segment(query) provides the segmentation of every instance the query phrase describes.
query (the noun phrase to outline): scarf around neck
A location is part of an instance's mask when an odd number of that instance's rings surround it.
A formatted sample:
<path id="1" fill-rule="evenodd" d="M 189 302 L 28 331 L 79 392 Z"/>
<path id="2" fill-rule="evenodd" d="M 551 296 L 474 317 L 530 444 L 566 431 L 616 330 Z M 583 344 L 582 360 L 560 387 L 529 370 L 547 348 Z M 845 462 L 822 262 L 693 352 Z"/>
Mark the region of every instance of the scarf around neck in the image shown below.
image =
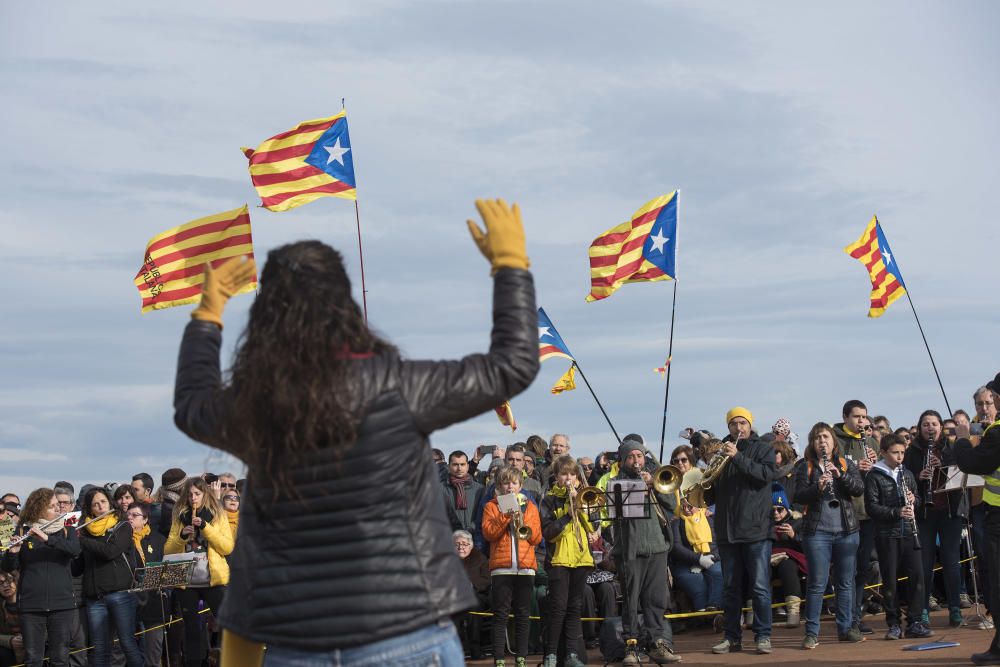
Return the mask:
<path id="1" fill-rule="evenodd" d="M 115 512 L 105 517 L 94 521 L 86 526 L 85 530 L 91 535 L 95 537 L 99 537 L 104 536 L 107 532 L 115 527 L 120 522 Z"/>
<path id="2" fill-rule="evenodd" d="M 698 554 L 706 554 L 711 552 L 712 532 L 706 513 L 706 508 L 695 508 L 694 513 L 690 516 L 681 515 L 684 521 L 685 533 L 692 550 Z"/>
<path id="3" fill-rule="evenodd" d="M 455 488 L 455 497 L 456 509 L 467 509 L 468 503 L 466 495 L 466 486 L 470 478 L 467 472 L 466 474 L 460 477 L 454 476 L 449 476 L 449 484 Z"/>
<path id="4" fill-rule="evenodd" d="M 150 525 L 146 524 L 140 531 L 133 531 L 132 535 L 135 548 L 138 553 L 143 564 L 145 564 L 145 554 L 142 548 L 141 541 L 151 533 Z"/>
<path id="5" fill-rule="evenodd" d="M 53 535 L 63 530 L 64 526 L 64 522 L 57 521 L 53 524 L 43 528 L 48 521 L 35 521 L 29 526 L 29 530 L 32 528 L 37 528 L 47 535 Z"/>

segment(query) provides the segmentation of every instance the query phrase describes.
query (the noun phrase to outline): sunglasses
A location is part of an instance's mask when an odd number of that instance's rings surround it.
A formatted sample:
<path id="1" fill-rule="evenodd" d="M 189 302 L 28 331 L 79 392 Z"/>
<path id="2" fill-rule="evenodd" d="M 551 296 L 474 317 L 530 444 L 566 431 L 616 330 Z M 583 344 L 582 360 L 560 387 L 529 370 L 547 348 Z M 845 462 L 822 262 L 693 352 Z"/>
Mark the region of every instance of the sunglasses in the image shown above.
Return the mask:
<path id="1" fill-rule="evenodd" d="M 684 456 L 686 457 L 679 457 L 671 459 L 671 463 L 685 462 L 689 461 L 688 457 Z"/>
<path id="2" fill-rule="evenodd" d="M 224 502 L 225 501 L 240 501 L 240 497 L 232 495 L 227 495 L 223 497 Z"/>
<path id="3" fill-rule="evenodd" d="M 220 483 L 221 488 L 226 488 L 235 489 L 237 484 L 233 483 L 228 483 L 222 482 L 224 483 Z"/>
<path id="4" fill-rule="evenodd" d="M 591 464 L 584 464 L 581 466 L 585 469 L 593 469 L 595 465 Z"/>

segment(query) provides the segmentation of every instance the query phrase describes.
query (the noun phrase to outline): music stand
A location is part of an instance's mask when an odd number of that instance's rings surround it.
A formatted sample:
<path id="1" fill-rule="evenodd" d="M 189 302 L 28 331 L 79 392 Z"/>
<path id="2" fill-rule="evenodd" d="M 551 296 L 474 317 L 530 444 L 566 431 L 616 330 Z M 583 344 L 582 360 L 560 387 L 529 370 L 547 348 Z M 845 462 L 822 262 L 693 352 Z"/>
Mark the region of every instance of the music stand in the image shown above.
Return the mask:
<path id="1" fill-rule="evenodd" d="M 166 665 L 170 667 L 169 633 L 166 631 L 167 617 L 164 605 L 163 590 L 190 585 L 194 564 L 194 559 L 179 559 L 162 562 L 152 562 L 136 569 L 134 573 L 133 586 L 128 592 L 146 592 L 155 594 L 159 600 L 161 615 L 164 620 L 164 646 L 166 650 Z"/>
<path id="2" fill-rule="evenodd" d="M 626 557 L 628 552 L 628 537 L 624 529 L 625 522 L 651 518 L 651 511 L 646 484 L 643 480 L 618 480 L 612 479 L 607 483 L 611 494 L 605 494 L 608 498 L 608 507 L 615 529 L 616 537 L 620 539 L 622 544 L 621 558 L 616 566 L 622 574 L 622 611 L 628 610 L 628 588 L 621 568 L 625 566 Z M 637 638 L 625 637 L 625 655 L 633 654 L 637 665 L 642 665 L 641 657 L 638 648 Z M 642 493 L 638 492 L 641 483 Z M 638 614 L 635 622 L 638 626 Z M 611 663 L 606 662 L 605 667 Z"/>

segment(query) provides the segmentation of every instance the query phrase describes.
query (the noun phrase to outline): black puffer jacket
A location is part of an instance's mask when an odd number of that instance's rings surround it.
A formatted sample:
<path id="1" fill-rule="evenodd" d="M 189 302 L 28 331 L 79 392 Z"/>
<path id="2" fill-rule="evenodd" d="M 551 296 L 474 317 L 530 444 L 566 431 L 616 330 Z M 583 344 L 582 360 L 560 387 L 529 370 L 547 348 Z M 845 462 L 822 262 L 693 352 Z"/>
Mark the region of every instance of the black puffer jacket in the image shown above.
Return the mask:
<path id="1" fill-rule="evenodd" d="M 48 540 L 44 542 L 36 536 L 31 536 L 22 544 L 19 553 L 5 552 L 2 561 L 2 570 L 9 572 L 16 570 L 20 572 L 17 593 L 17 604 L 19 612 L 45 612 L 74 609 L 76 605 L 71 568 L 72 563 L 81 551 L 76 529 L 71 528 L 48 536 Z"/>
<path id="2" fill-rule="evenodd" d="M 896 538 L 912 535 L 913 520 L 902 520 L 900 513 L 905 503 L 904 498 L 894 476 L 883 463 L 879 462 L 874 466 L 865 479 L 865 505 L 869 516 L 875 520 L 876 533 L 882 536 Z M 913 491 L 915 516 L 919 516 L 919 510 L 922 502 L 914 476 L 903 466 L 904 483 L 909 490 Z"/>
<path id="3" fill-rule="evenodd" d="M 83 561 L 83 594 L 86 599 L 99 598 L 106 594 L 129 589 L 132 584 L 135 561 L 135 551 L 131 526 L 127 520 L 122 520 L 102 536 L 96 537 L 89 534 L 86 528 L 80 532 L 81 557 Z"/>
<path id="4" fill-rule="evenodd" d="M 804 458 L 797 462 L 795 470 L 795 485 L 796 493 L 795 502 L 804 506 L 806 511 L 803 523 L 803 532 L 807 535 L 814 535 L 821 516 L 823 505 L 830 500 L 829 492 L 821 492 L 819 488 L 819 479 L 822 475 L 820 467 Z M 841 476 L 835 479 L 832 487 L 834 495 L 840 504 L 842 525 L 845 532 L 849 534 L 859 530 L 859 521 L 854 510 L 853 499 L 864 495 L 864 483 L 857 467 L 852 460 L 843 459 L 835 464 L 841 469 Z M 842 469 L 846 463 L 846 471 Z"/>
<path id="5" fill-rule="evenodd" d="M 405 361 L 390 353 L 353 361 L 350 395 L 356 414 L 363 415 L 355 442 L 338 451 L 323 447 L 309 454 L 305 465 L 289 471 L 289 479 L 302 497 L 281 497 L 259 509 L 251 497 L 241 507 L 240 537 L 230 560 L 232 575 L 219 620 L 224 627 L 251 640 L 308 651 L 327 651 L 361 645 L 414 631 L 478 604 L 454 548 L 438 473 L 426 438 L 431 432 L 488 411 L 525 389 L 538 372 L 537 317 L 532 276 L 526 270 L 500 269 L 494 277 L 493 322 L 490 351 L 454 361 Z M 240 442 L 222 442 L 218 430 L 227 399 L 220 370 L 221 332 L 215 325 L 193 320 L 184 331 L 175 389 L 175 422 L 189 436 L 240 456 Z M 271 498 L 275 487 L 266 470 L 250 470 L 247 486 L 252 496 Z"/>
<path id="6" fill-rule="evenodd" d="M 760 441 L 754 434 L 747 439 L 741 439 L 736 447 L 738 451 L 706 494 L 707 501 L 716 505 L 714 526 L 716 543 L 721 544 L 757 542 L 772 537 L 772 481 L 778 476 L 774 449 L 766 443 Z"/>

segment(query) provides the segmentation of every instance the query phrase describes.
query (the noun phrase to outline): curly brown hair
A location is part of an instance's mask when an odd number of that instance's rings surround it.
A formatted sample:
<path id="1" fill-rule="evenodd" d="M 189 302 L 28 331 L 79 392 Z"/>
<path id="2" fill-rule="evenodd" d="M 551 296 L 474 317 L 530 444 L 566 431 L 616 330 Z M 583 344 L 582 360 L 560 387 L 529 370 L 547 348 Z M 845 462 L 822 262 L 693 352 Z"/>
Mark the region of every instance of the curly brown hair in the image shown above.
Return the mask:
<path id="1" fill-rule="evenodd" d="M 29 525 L 42 519 L 54 495 L 53 489 L 49 488 L 38 488 L 30 493 L 24 505 L 20 514 L 20 520 L 22 524 Z"/>
<path id="2" fill-rule="evenodd" d="M 250 475 L 265 471 L 270 480 L 250 486 L 252 500 L 273 500 L 279 495 L 297 494 L 288 472 L 303 460 L 303 455 L 321 448 L 332 448 L 335 452 L 354 440 L 360 419 L 360 406 L 351 405 L 355 393 L 349 386 L 351 359 L 357 355 L 377 354 L 395 349 L 370 331 L 351 293 L 351 285 L 341 255 L 327 244 L 313 240 L 284 245 L 271 251 L 260 277 L 260 290 L 250 310 L 249 321 L 240 338 L 229 380 L 230 401 L 224 417 L 223 440 L 250 466 Z M 271 498 L 261 498 L 257 491 L 266 486 L 272 486 Z"/>

